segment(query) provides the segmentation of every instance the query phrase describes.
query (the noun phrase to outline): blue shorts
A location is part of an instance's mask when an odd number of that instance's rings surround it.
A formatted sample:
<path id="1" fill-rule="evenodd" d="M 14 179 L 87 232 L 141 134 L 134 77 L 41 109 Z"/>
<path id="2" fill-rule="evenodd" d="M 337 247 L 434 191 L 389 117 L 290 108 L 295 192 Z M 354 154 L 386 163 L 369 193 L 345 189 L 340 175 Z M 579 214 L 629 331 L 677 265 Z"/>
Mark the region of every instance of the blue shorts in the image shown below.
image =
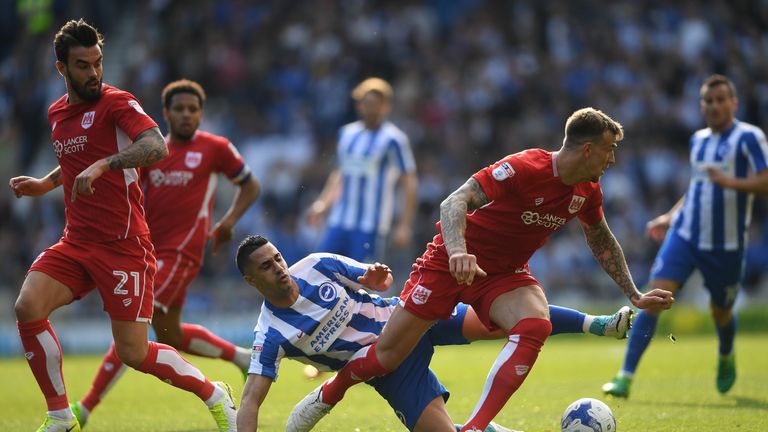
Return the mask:
<path id="1" fill-rule="evenodd" d="M 376 390 L 390 405 L 399 419 L 409 430 L 413 430 L 420 416 L 429 403 L 437 397 L 442 396 L 446 402 L 450 395 L 446 388 L 441 384 L 429 366 L 436 345 L 453 345 L 470 343 L 462 336 L 461 330 L 467 309 L 466 304 L 458 304 L 450 319 L 439 321 L 429 330 L 398 369 L 387 375 L 369 380 L 368 384 L 373 386 Z"/>
<path id="2" fill-rule="evenodd" d="M 317 248 L 317 252 L 327 252 L 346 256 L 361 262 L 372 262 L 377 260 L 381 260 L 384 255 L 383 247 L 385 242 L 380 240 L 378 234 L 371 232 L 365 232 L 354 230 L 347 230 L 337 227 L 329 227 L 326 230 Z"/>
<path id="3" fill-rule="evenodd" d="M 669 279 L 683 284 L 689 277 L 694 269 L 699 269 L 703 276 L 705 288 L 710 292 L 712 303 L 721 308 L 730 309 L 734 304 L 744 273 L 744 251 L 702 251 L 672 231 L 665 239 L 663 244 L 655 259 L 651 272 L 651 279 Z"/>

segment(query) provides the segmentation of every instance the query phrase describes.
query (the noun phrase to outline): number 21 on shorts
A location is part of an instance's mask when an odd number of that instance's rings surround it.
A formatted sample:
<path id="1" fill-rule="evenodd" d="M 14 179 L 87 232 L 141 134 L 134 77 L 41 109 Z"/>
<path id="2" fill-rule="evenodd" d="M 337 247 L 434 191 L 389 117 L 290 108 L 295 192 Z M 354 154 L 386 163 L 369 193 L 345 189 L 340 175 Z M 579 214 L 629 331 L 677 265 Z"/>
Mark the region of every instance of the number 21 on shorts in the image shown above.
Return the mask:
<path id="1" fill-rule="evenodd" d="M 129 277 L 133 280 L 134 293 L 133 295 L 137 297 L 139 296 L 139 281 L 140 273 L 136 271 L 131 271 L 130 274 L 124 271 L 117 270 L 113 270 L 113 275 L 118 276 L 120 280 L 114 289 L 114 295 L 129 295 L 129 290 L 124 287 L 128 281 Z"/>

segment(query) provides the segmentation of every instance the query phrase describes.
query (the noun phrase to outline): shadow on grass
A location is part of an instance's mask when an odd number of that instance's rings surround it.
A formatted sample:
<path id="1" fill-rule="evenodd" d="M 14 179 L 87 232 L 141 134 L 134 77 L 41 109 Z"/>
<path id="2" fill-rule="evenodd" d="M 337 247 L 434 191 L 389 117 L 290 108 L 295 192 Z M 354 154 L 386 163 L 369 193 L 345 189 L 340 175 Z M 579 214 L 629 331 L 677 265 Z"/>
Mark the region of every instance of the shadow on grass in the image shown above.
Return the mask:
<path id="1" fill-rule="evenodd" d="M 760 399 L 742 396 L 724 396 L 724 400 L 735 401 L 735 405 L 730 402 L 716 402 L 712 403 L 704 402 L 697 403 L 693 402 L 668 401 L 662 400 L 632 400 L 630 403 L 634 405 L 659 406 L 670 406 L 690 408 L 740 409 L 755 409 L 768 411 L 768 400 Z"/>

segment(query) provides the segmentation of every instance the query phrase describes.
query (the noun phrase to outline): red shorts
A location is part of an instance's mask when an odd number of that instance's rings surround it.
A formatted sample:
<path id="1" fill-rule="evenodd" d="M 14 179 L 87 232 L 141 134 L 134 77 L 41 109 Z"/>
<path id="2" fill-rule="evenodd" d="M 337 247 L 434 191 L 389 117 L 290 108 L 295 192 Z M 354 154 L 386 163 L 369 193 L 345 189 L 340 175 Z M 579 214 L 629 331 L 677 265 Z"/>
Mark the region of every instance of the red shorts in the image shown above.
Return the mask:
<path id="1" fill-rule="evenodd" d="M 400 302 L 406 310 L 425 320 L 449 319 L 455 306 L 460 302 L 471 305 L 484 325 L 491 330 L 499 328 L 490 321 L 489 312 L 492 302 L 500 295 L 520 287 L 533 285 L 540 286 L 539 282 L 528 272 L 527 265 L 524 272 L 512 272 L 489 275 L 485 277 L 476 277 L 471 286 L 457 284 L 455 279 L 449 272 L 425 268 L 416 263 L 400 296 Z"/>
<path id="2" fill-rule="evenodd" d="M 177 251 L 162 251 L 157 254 L 158 269 L 155 279 L 154 306 L 163 310 L 163 312 L 167 312 L 169 308 L 176 306 L 182 306 L 185 300 L 187 288 L 197 275 L 200 269 L 200 265 Z"/>
<path id="3" fill-rule="evenodd" d="M 72 292 L 76 300 L 81 298 L 97 287 L 103 301 L 104 309 L 113 320 L 136 321 L 148 322 L 152 319 L 153 286 L 156 264 L 153 246 L 147 235 L 108 242 L 94 242 L 62 239 L 41 253 L 32 264 L 29 270 L 42 272 L 67 286 Z"/>

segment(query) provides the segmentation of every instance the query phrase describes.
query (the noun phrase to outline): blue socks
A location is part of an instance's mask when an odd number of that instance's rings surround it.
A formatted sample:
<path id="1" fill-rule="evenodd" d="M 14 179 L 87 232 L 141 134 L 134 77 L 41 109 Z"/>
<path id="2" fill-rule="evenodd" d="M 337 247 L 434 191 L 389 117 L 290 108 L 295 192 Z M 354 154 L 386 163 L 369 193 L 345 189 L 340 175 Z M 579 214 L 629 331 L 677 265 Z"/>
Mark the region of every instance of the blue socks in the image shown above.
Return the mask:
<path id="1" fill-rule="evenodd" d="M 554 335 L 564 333 L 584 333 L 583 325 L 586 314 L 580 312 L 576 310 L 559 306 L 549 305 L 550 321 L 552 325 L 552 330 L 551 335 Z"/>
<path id="2" fill-rule="evenodd" d="M 728 355 L 732 352 L 736 329 L 736 321 L 734 315 L 731 319 L 727 325 L 723 327 L 716 326 L 717 331 L 719 339 L 719 354 L 722 356 Z"/>
<path id="3" fill-rule="evenodd" d="M 640 311 L 635 320 L 630 334 L 622 372 L 626 375 L 633 376 L 641 357 L 651 340 L 654 334 L 658 320 L 658 316 L 651 315 L 644 311 Z"/>

